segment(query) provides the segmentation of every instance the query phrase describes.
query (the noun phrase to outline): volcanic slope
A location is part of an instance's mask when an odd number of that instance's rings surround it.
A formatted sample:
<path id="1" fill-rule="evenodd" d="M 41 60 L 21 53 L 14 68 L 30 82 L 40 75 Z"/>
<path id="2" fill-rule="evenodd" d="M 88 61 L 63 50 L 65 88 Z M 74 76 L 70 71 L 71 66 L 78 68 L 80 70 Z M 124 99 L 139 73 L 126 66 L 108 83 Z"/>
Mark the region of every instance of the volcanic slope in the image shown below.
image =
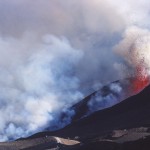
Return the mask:
<path id="1" fill-rule="evenodd" d="M 150 85 L 143 90 L 143 91 L 138 94 L 127 99 L 112 107 L 102 110 L 96 112 L 89 116 L 74 122 L 62 129 L 54 132 L 49 132 L 47 131 L 35 134 L 25 139 L 21 139 L 15 142 L 3 143 L 0 144 L 0 150 L 14 150 L 23 149 L 30 150 L 35 149 L 44 150 L 48 149 L 81 150 L 135 150 L 133 149 L 140 150 L 150 150 Z M 35 144 L 36 143 L 37 140 L 39 144 Z"/>
<path id="2" fill-rule="evenodd" d="M 89 115 L 96 111 L 104 109 L 112 106 L 124 100 L 132 95 L 133 95 L 132 88 L 130 85 L 133 79 L 131 78 L 126 78 L 128 79 L 124 79 L 112 82 L 106 85 L 99 89 L 100 90 L 95 91 L 71 107 L 70 110 L 73 110 L 75 113 L 73 117 L 72 115 L 72 122 L 76 121 L 88 116 Z M 63 113 L 65 114 L 62 114 L 62 120 L 69 116 L 66 115 L 68 114 Z"/>
<path id="3" fill-rule="evenodd" d="M 75 137 L 73 136 L 85 137 L 95 135 L 100 135 L 110 131 L 118 129 L 131 128 L 139 127 L 144 126 L 150 126 L 150 86 L 147 86 L 142 92 L 127 99 L 112 107 L 102 110 L 96 112 L 89 116 L 71 124 L 64 128 L 58 131 L 54 132 L 52 132 L 56 135 L 67 137 Z"/>
<path id="4" fill-rule="evenodd" d="M 142 150 L 142 147 L 144 147 L 143 150 L 149 150 L 150 148 L 150 92 L 150 85 L 143 90 L 143 91 L 136 95 L 131 97 L 112 107 L 96 112 L 88 117 L 82 119 L 73 123 L 62 129 L 54 132 L 44 132 L 33 135 L 29 139 L 40 137 L 44 137 L 48 135 L 53 135 L 66 138 L 75 139 L 79 141 L 84 144 L 79 145 L 74 149 L 92 149 L 92 147 L 95 149 L 104 149 L 105 146 L 107 150 L 111 150 L 115 147 L 115 150 L 126 149 L 131 149 Z"/>

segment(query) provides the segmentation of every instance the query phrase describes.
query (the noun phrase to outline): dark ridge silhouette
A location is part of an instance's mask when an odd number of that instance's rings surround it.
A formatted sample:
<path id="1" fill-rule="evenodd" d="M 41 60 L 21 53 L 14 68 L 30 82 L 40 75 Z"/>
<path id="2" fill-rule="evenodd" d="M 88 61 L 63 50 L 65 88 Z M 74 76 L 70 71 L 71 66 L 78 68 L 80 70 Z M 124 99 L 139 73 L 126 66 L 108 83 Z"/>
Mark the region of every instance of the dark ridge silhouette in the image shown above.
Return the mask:
<path id="1" fill-rule="evenodd" d="M 94 137 L 98 135 L 102 135 L 116 129 L 132 128 L 144 126 L 150 126 L 150 85 L 143 90 L 143 91 L 136 95 L 131 97 L 112 107 L 96 112 L 88 117 L 84 118 L 69 125 L 64 128 L 57 131 L 51 132 L 47 132 L 49 131 L 39 133 L 34 135 L 29 138 L 33 138 L 38 137 L 49 135 L 54 135 L 67 138 L 68 137 L 73 137 L 78 136 L 82 139 L 89 137 L 89 138 Z"/>
<path id="2" fill-rule="evenodd" d="M 16 140 L 18 141 L 0 143 L 0 150 L 35 150 L 33 149 L 40 150 L 55 150 L 59 149 L 64 150 L 120 150 L 150 150 L 150 85 L 143 90 L 143 91 L 138 94 L 126 99 L 118 104 L 109 108 L 102 110 L 98 111 L 87 117 L 80 119 L 75 120 L 69 125 L 62 129 L 53 132 L 47 131 L 38 133 L 31 136 L 27 138 Z M 82 108 L 81 106 L 84 104 L 85 100 L 88 100 L 88 96 L 82 103 L 76 105 L 80 106 L 75 108 Z"/>
<path id="3" fill-rule="evenodd" d="M 90 102 L 93 97 L 95 97 L 96 94 L 99 93 L 101 94 L 101 97 L 105 98 L 107 96 L 111 94 L 118 99 L 118 103 L 123 100 L 132 95 L 131 88 L 133 87 L 129 87 L 129 84 L 133 81 L 130 81 L 134 79 L 131 78 L 125 78 L 127 79 L 118 80 L 110 83 L 104 86 L 100 89 L 92 93 L 79 102 L 74 105 L 69 109 L 71 109 L 75 111 L 75 114 L 72 118 L 72 122 L 77 121 L 83 118 L 88 116 L 88 115 L 94 112 L 94 109 L 93 112 L 90 112 L 89 109 L 88 103 Z M 115 90 L 114 92 L 112 88 L 111 90 L 111 85 L 113 85 L 114 84 L 120 86 L 122 88 L 122 92 L 121 93 L 117 93 Z M 66 118 L 64 117 L 68 115 L 66 114 L 62 114 L 62 118 Z"/>

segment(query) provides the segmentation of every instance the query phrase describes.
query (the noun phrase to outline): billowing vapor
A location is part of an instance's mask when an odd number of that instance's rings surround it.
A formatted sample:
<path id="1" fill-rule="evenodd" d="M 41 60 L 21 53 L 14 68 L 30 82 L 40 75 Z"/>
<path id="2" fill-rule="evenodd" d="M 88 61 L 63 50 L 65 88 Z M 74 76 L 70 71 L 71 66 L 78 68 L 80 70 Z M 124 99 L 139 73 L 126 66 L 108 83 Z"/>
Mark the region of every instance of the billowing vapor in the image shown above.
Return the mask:
<path id="1" fill-rule="evenodd" d="M 142 77 L 143 77 L 147 75 L 150 75 L 149 73 L 150 69 L 150 34 L 149 30 L 143 29 L 134 26 L 129 28 L 128 28 L 125 33 L 123 39 L 116 47 L 117 52 L 124 57 L 130 66 L 134 68 L 134 69 L 138 71 L 138 67 L 140 69 L 141 66 L 140 74 L 137 74 Z"/>
<path id="2" fill-rule="evenodd" d="M 124 57 L 128 64 L 132 69 L 133 73 L 132 75 L 137 79 L 133 81 L 133 82 L 135 93 L 138 92 L 150 82 L 149 77 L 150 79 L 150 34 L 149 30 L 143 29 L 134 26 L 127 29 L 123 37 L 123 40 L 116 46 L 116 50 L 118 53 Z"/>
<path id="3" fill-rule="evenodd" d="M 1 66 L 0 79 L 0 87 L 1 95 L 0 93 L 1 104 L 0 113 L 1 117 L 0 130 L 2 140 L 7 140 L 13 138 L 17 138 L 21 136 L 25 136 L 35 132 L 40 129 L 44 129 L 45 126 L 51 122 L 50 126 L 54 126 L 53 122 L 59 115 L 60 110 L 64 111 L 72 104 L 83 98 L 83 94 L 78 91 L 80 80 L 74 76 L 74 68 L 79 61 L 82 57 L 82 52 L 78 50 L 72 48 L 68 41 L 63 37 L 59 39 L 50 35 L 48 35 L 43 38 L 43 40 L 34 47 L 33 44 L 31 48 L 36 49 L 35 53 L 30 53 L 30 55 L 26 56 L 27 58 L 23 60 L 22 56 L 18 56 L 20 61 L 13 60 L 9 60 L 9 66 Z M 1 48 L 7 49 L 7 51 L 10 54 L 14 45 L 19 43 L 18 48 L 20 45 L 20 50 L 22 51 L 24 47 L 24 43 L 30 43 L 30 39 L 24 39 L 23 41 L 19 41 L 8 39 L 6 41 L 1 39 Z M 70 114 L 71 117 L 71 111 Z"/>
<path id="4" fill-rule="evenodd" d="M 150 2 L 146 0 L 139 1 L 131 0 L 124 1 L 120 0 L 113 1 L 109 0 L 104 1 L 100 0 L 64 0 L 35 0 L 0 0 L 0 141 L 4 141 L 27 136 L 47 128 L 54 129 L 62 127 L 70 122 L 75 112 L 69 108 L 96 89 L 97 90 L 105 84 L 121 78 L 132 77 L 137 78 L 134 82 L 137 91 L 145 86 L 149 82 L 150 66 L 150 51 L 149 10 Z M 116 95 L 109 95 L 103 100 L 101 94 L 97 93 L 95 99 L 88 104 L 90 112 L 108 107 L 118 102 Z M 111 90 L 120 95 L 122 88 L 117 85 L 113 85 Z M 68 113 L 67 117 L 62 120 L 60 118 L 62 112 Z"/>

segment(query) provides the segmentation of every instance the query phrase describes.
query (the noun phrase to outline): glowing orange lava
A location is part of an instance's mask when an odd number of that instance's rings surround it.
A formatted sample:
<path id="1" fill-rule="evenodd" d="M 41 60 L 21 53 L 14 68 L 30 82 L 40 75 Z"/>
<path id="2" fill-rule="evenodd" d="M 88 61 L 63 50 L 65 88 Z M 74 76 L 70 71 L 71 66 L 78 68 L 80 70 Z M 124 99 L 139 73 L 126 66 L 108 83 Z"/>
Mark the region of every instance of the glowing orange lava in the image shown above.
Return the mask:
<path id="1" fill-rule="evenodd" d="M 142 79 L 134 78 L 136 79 L 132 80 L 132 84 L 133 88 L 131 89 L 133 89 L 133 93 L 135 93 L 135 94 L 139 92 L 145 88 L 149 83 L 150 82 L 149 78 L 145 78 L 141 80 Z"/>
<path id="2" fill-rule="evenodd" d="M 137 75 L 132 81 L 132 85 L 133 93 L 136 94 L 142 90 L 150 83 L 150 79 L 147 75 L 146 73 L 143 73 L 143 69 L 140 67 L 138 67 L 137 70 Z"/>

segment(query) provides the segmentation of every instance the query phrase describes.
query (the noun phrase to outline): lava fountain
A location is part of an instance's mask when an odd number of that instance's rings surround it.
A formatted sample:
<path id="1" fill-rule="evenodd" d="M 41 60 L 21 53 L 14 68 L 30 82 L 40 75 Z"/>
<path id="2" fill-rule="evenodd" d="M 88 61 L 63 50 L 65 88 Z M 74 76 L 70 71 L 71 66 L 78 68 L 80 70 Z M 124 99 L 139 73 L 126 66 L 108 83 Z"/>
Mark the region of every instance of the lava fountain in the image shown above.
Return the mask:
<path id="1" fill-rule="evenodd" d="M 133 93 L 136 94 L 143 90 L 148 84 L 149 86 L 150 80 L 150 78 L 146 73 L 142 67 L 138 67 L 136 70 L 136 74 L 137 76 L 131 80 L 132 90 Z M 145 72 L 144 74 L 142 73 Z"/>
<path id="2" fill-rule="evenodd" d="M 136 94 L 146 87 L 150 82 L 150 31 L 146 29 L 135 26 L 133 26 L 126 29 L 126 30 L 120 43 L 115 46 L 115 51 L 124 58 L 125 61 L 128 69 L 127 72 L 129 72 L 129 77 L 133 77 L 133 79 L 131 79 L 131 84 L 129 88 L 130 88 L 132 93 L 135 94 Z"/>

